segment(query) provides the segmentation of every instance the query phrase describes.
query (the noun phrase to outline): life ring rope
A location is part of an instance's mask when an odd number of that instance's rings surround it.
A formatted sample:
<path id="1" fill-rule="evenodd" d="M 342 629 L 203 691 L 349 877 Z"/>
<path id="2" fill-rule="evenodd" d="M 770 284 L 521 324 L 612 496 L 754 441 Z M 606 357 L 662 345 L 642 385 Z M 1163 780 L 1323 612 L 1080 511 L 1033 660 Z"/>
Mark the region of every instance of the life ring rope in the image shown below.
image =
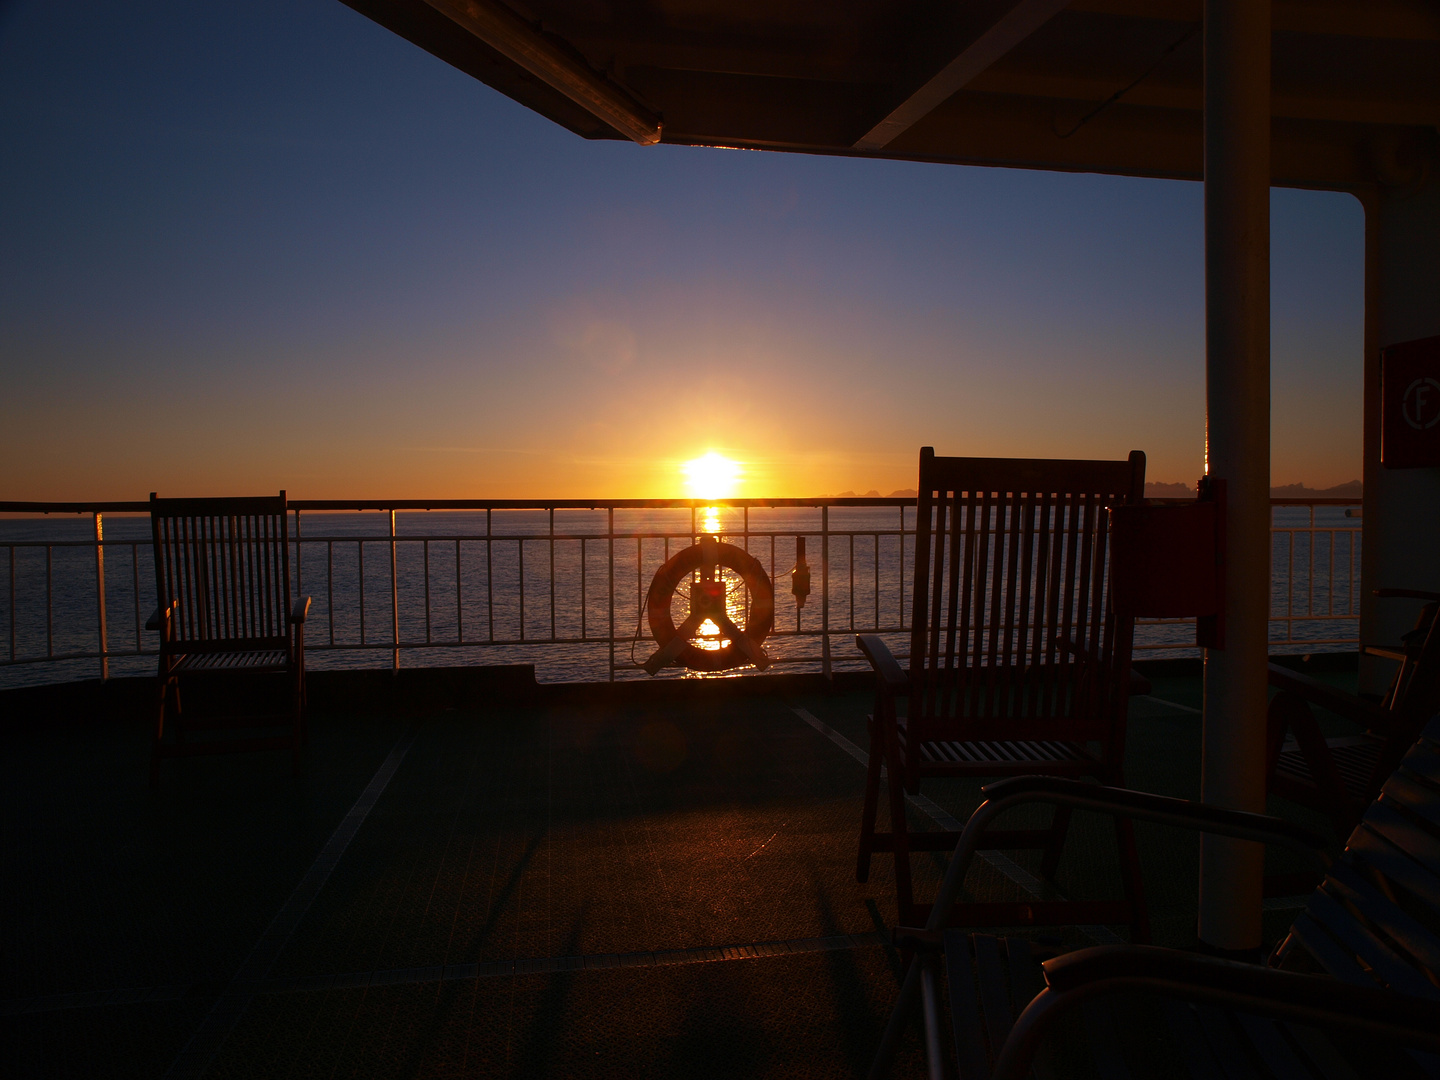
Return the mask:
<path id="1" fill-rule="evenodd" d="M 761 563 L 743 549 L 707 536 L 668 559 L 653 575 L 646 601 L 646 615 L 658 649 L 642 666 L 651 674 L 676 663 L 697 671 L 720 671 L 751 664 L 763 670 L 772 663 L 762 644 L 774 625 L 774 591 Z M 727 611 L 727 588 L 720 567 L 728 568 L 741 578 L 749 596 L 744 629 L 736 625 Z M 698 571 L 701 578 L 691 586 L 690 615 L 677 627 L 671 610 L 674 594 L 684 580 Z M 691 642 L 706 619 L 714 623 L 730 641 L 718 649 L 702 649 Z"/>

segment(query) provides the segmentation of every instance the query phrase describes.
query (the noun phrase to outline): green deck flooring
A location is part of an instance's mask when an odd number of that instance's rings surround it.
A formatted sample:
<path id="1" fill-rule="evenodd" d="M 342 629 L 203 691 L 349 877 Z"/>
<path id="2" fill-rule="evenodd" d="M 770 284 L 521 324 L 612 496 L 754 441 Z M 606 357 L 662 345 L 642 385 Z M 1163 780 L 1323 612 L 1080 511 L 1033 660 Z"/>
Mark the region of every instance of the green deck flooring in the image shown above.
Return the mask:
<path id="1" fill-rule="evenodd" d="M 147 734 L 142 724 L 68 725 L 12 733 L 2 768 L 6 801 L 0 1018 L 7 1075 L 108 1077 L 851 1076 L 864 1072 L 896 992 L 897 957 L 882 941 L 896 918 L 889 856 L 878 856 L 867 885 L 853 879 L 864 770 L 842 743 L 865 748 L 866 693 L 616 707 L 563 704 L 443 713 L 411 721 L 316 715 L 303 774 L 292 778 L 284 753 L 167 762 L 159 792 L 147 789 Z M 1199 786 L 1199 680 L 1159 679 L 1153 697 L 1134 701 L 1126 772 L 1132 786 L 1194 798 Z M 1138 831 L 1156 942 L 1182 946 L 1193 943 L 1196 839 L 1164 829 Z M 1109 824 L 1078 816 L 1056 884 L 1069 896 L 1119 895 Z M 976 899 L 1024 898 L 1015 874 L 987 862 L 970 877 Z M 924 794 L 961 820 L 978 801 L 978 785 L 929 783 Z M 932 892 L 944 860 L 917 858 L 918 892 Z M 895 1075 L 921 1074 L 913 1035 Z M 1269 912 L 1266 932 L 1280 934 L 1293 912 Z M 1014 854 L 1015 864 L 1033 873 L 1039 856 Z M 914 828 L 936 827 L 916 811 Z"/>

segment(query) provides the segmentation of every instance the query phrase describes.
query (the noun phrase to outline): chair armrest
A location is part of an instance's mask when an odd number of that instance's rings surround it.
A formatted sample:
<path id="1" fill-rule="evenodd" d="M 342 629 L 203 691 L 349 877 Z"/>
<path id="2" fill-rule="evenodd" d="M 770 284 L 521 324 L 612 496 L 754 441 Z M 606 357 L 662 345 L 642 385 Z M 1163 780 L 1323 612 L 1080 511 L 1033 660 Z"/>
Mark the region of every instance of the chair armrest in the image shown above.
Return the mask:
<path id="1" fill-rule="evenodd" d="M 1326 838 L 1291 822 L 1263 815 L 1215 807 L 1208 804 L 1051 776 L 1029 775 L 1007 778 L 982 787 L 983 802 L 971 814 L 960 835 L 924 929 L 941 930 L 959 896 L 971 861 L 995 818 L 1021 804 L 1038 803 L 1094 811 L 1125 818 L 1194 829 L 1202 832 L 1258 842 L 1272 842 L 1308 853 L 1328 867 Z"/>
<path id="2" fill-rule="evenodd" d="M 1361 651 L 1366 655 L 1399 662 L 1403 662 L 1410 658 L 1410 654 L 1403 649 L 1399 649 L 1375 646 L 1364 646 Z"/>
<path id="3" fill-rule="evenodd" d="M 1374 590 L 1373 594 L 1378 598 L 1400 598 L 1415 599 L 1433 602 L 1440 602 L 1440 593 L 1421 590 L 1381 588 Z"/>
<path id="4" fill-rule="evenodd" d="M 1200 831 L 1260 842 L 1274 842 L 1290 847 L 1323 854 L 1328 846 L 1326 839 L 1315 832 L 1282 818 L 1218 807 L 1206 803 L 1127 789 L 1110 787 L 1062 777 L 1034 775 L 1007 778 L 982 786 L 981 793 L 987 803 L 1002 803 L 1007 807 L 1026 802 L 1048 802 L 1162 824 L 1196 829 Z"/>
<path id="5" fill-rule="evenodd" d="M 1267 1001 L 1282 1018 L 1321 1025 L 1333 1021 L 1354 1021 L 1360 1030 L 1386 1030 L 1433 1049 L 1440 1049 L 1440 1030 L 1436 1029 L 1437 1001 L 1377 986 L 1349 983 L 1328 976 L 1297 973 L 1175 950 L 1141 945 L 1105 945 L 1079 950 L 1042 962 L 1048 988 L 1063 995 L 1100 980 L 1139 979 L 1168 985 L 1166 989 L 1190 999 L 1202 997 L 1216 1003 L 1257 1011 Z"/>
<path id="6" fill-rule="evenodd" d="M 158 607 L 154 609 L 145 624 L 145 629 L 148 630 L 158 631 L 162 629 L 165 622 L 170 619 L 173 608 L 173 603 L 172 606 L 162 609 Z"/>
<path id="7" fill-rule="evenodd" d="M 1377 706 L 1354 697 L 1339 689 L 1287 668 L 1272 663 L 1268 667 L 1268 680 L 1270 686 L 1297 694 L 1308 702 L 1326 709 L 1344 718 L 1368 728 L 1384 722 L 1383 710 Z"/>
<path id="8" fill-rule="evenodd" d="M 312 601 L 312 597 L 307 596 L 294 602 L 290 616 L 290 622 L 293 624 L 303 624 L 306 620 L 310 606 Z"/>
<path id="9" fill-rule="evenodd" d="M 1035 998 L 1016 1021 L 996 1061 L 994 1080 L 1024 1077 L 1042 1038 L 1059 1016 L 1092 997 L 1128 990 L 1237 1008 L 1252 1013 L 1326 1029 L 1340 1029 L 1433 1052 L 1440 1049 L 1440 1033 L 1435 1024 L 1436 1002 L 1374 986 L 1354 985 L 1323 976 L 1305 975 L 1149 946 L 1119 945 L 1087 948 L 1043 962 L 1048 988 Z"/>
<path id="10" fill-rule="evenodd" d="M 877 674 L 885 691 L 893 695 L 904 695 L 908 689 L 908 677 L 898 663 L 882 638 L 877 635 L 857 635 L 855 643 Z"/>

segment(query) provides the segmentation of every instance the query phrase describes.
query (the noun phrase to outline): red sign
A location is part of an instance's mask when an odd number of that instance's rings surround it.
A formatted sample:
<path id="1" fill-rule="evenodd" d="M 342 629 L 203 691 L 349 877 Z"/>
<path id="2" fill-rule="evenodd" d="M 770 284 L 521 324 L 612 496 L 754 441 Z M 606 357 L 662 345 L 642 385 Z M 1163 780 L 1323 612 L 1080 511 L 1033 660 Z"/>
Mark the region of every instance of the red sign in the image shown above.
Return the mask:
<path id="1" fill-rule="evenodd" d="M 1382 464 L 1388 468 L 1440 467 L 1440 336 L 1389 346 L 1382 351 Z"/>

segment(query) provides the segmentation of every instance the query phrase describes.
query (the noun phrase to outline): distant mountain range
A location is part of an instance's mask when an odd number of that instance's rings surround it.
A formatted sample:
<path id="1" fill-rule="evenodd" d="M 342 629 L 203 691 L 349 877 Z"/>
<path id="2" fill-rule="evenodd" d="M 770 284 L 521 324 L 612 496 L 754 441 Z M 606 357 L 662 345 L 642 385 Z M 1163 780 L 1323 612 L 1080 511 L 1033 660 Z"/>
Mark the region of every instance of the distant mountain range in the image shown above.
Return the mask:
<path id="1" fill-rule="evenodd" d="M 1324 489 L 1314 489 L 1302 484 L 1294 484 L 1272 487 L 1269 492 L 1272 498 L 1326 498 L 1361 499 L 1363 495 L 1363 483 L 1357 479 Z M 1146 482 L 1145 495 L 1150 498 L 1178 498 L 1195 497 L 1195 486 L 1182 483 Z"/>
<path id="2" fill-rule="evenodd" d="M 1360 500 L 1363 495 L 1363 483 L 1357 479 L 1324 489 L 1314 489 L 1302 484 L 1291 484 L 1270 488 L 1271 498 L 1293 498 L 1297 499 L 1320 498 L 1336 498 Z M 1172 483 L 1150 481 L 1145 484 L 1145 495 L 1149 498 L 1188 498 L 1195 496 L 1195 486 L 1177 482 Z M 879 492 L 873 489 L 863 493 L 849 490 L 839 493 L 838 498 L 861 497 L 879 497 Z M 918 494 L 916 489 L 899 489 L 890 493 L 890 498 L 915 498 Z"/>
<path id="3" fill-rule="evenodd" d="M 1292 498 L 1297 499 L 1322 498 L 1361 499 L 1363 495 L 1363 483 L 1357 479 L 1324 489 L 1314 489 L 1302 484 L 1291 484 L 1270 488 L 1271 498 Z M 1147 498 L 1191 498 L 1196 494 L 1194 485 L 1150 481 L 1145 484 L 1145 494 Z M 874 489 L 861 493 L 851 490 L 840 492 L 837 498 L 864 497 L 868 498 L 879 497 L 880 493 Z M 889 498 L 915 498 L 918 494 L 916 489 L 900 489 L 889 493 Z"/>

